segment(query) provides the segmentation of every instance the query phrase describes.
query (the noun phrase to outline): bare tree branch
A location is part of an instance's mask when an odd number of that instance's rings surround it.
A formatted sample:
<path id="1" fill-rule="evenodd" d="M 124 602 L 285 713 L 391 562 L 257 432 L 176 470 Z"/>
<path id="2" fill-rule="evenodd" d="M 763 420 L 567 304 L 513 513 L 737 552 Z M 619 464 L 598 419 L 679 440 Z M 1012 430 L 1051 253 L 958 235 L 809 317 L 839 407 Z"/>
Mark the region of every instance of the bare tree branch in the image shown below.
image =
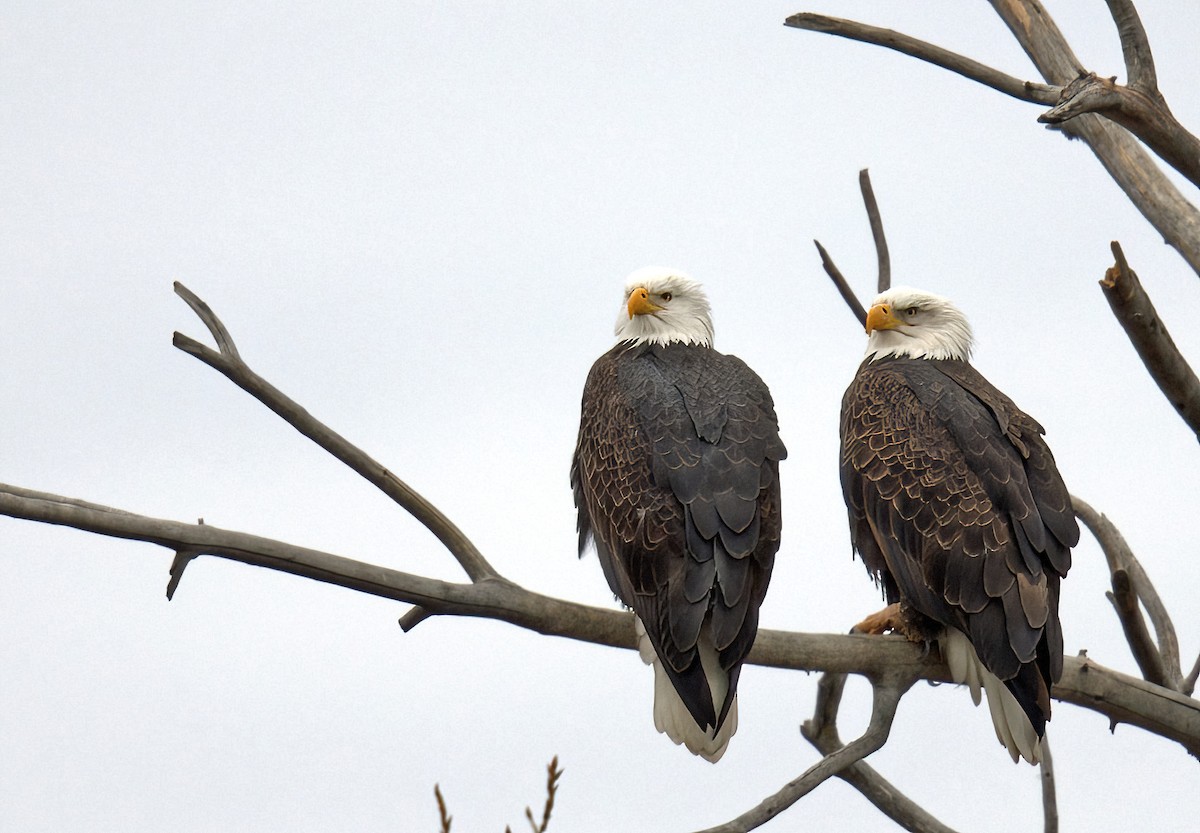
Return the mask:
<path id="1" fill-rule="evenodd" d="M 887 290 L 891 284 L 890 258 L 880 212 L 867 169 L 862 169 L 859 173 L 860 190 L 862 194 L 877 254 L 878 270 L 877 286 L 880 293 Z M 843 299 L 861 324 L 865 326 L 867 312 L 826 250 L 819 241 L 814 240 L 822 261 L 822 266 L 835 285 Z"/>
<path id="2" fill-rule="evenodd" d="M 1138 113 L 1124 129 L 1090 112 L 1059 125 L 1067 136 L 1084 140 L 1133 204 L 1196 273 L 1200 275 L 1200 213 L 1162 173 L 1128 130 L 1134 130 L 1157 153 L 1200 186 L 1195 174 L 1200 143 L 1174 120 L 1164 102 L 1157 106 L 1134 104 L 1134 94 L 1148 100 L 1141 87 L 1130 93 L 1129 111 Z M 886 29 L 815 14 L 797 14 L 786 19 L 787 26 L 835 35 L 890 48 L 954 72 L 1023 101 L 1052 105 L 1058 103 L 1064 88 L 1087 72 L 1038 0 L 989 0 L 1049 84 L 1025 82 L 931 44 Z M 1105 110 L 1106 115 L 1116 117 L 1120 111 Z"/>
<path id="3" fill-rule="evenodd" d="M 1107 0 L 1110 12 L 1117 26 L 1125 63 L 1129 86 L 1157 92 L 1157 80 L 1154 62 L 1147 35 L 1134 5 L 1130 0 Z"/>
<path id="4" fill-rule="evenodd" d="M 107 536 L 152 543 L 173 551 L 187 549 L 312 579 L 385 598 L 422 606 L 435 614 L 473 616 L 499 620 L 543 634 L 633 650 L 637 644 L 631 614 L 582 605 L 532 592 L 500 577 L 464 584 L 440 581 L 244 533 L 228 531 L 209 524 L 190 524 L 153 518 L 0 484 L 0 515 L 65 526 Z M 1062 678 L 1052 691 L 1054 698 L 1105 714 L 1113 724 L 1126 722 L 1178 743 L 1194 755 L 1200 755 L 1200 703 L 1181 694 L 1080 658 L 1066 657 Z M 852 673 L 881 676 L 889 673 L 949 682 L 948 671 L 938 658 L 926 655 L 902 637 L 799 633 L 761 629 L 747 661 L 752 664 L 792 670 Z"/>
<path id="5" fill-rule="evenodd" d="M 440 826 L 439 833 L 451 833 L 452 816 L 448 814 L 447 806 L 438 784 L 435 784 L 434 791 L 439 814 L 439 820 Z"/>
<path id="6" fill-rule="evenodd" d="M 834 263 L 828 253 L 819 241 L 813 240 L 821 257 L 823 267 L 839 292 L 841 296 L 861 324 L 865 326 L 867 313 L 844 277 Z"/>
<path id="7" fill-rule="evenodd" d="M 861 759 L 847 766 L 836 775 L 855 788 L 878 809 L 905 829 L 914 833 L 956 833 L 953 829 L 945 825 L 905 795 Z M 814 717 L 802 725 L 800 733 L 823 754 L 829 756 L 844 746 L 837 729 L 836 721 L 847 675 L 827 673 L 819 680 Z"/>
<path id="8" fill-rule="evenodd" d="M 1125 128 L 1140 139 L 1160 157 L 1186 177 L 1195 185 L 1200 186 L 1200 141 L 1178 122 L 1157 90 L 1149 90 L 1117 84 L 1115 78 L 1100 77 L 1094 73 L 1084 73 L 1065 86 L 1058 104 L 1038 117 L 1039 122 L 1058 125 L 1087 113 L 1102 115 Z"/>
<path id="9" fill-rule="evenodd" d="M 1200 381 L 1178 349 L 1136 275 L 1129 267 L 1119 243 L 1113 240 L 1111 246 L 1117 264 L 1107 270 L 1100 286 L 1115 316 L 1123 328 L 1146 368 L 1167 399 L 1192 431 L 1200 438 Z"/>
<path id="10" fill-rule="evenodd" d="M 869 678 L 873 687 L 872 715 L 868 727 L 861 737 L 825 756 L 801 775 L 755 807 L 724 824 L 700 832 L 702 833 L 745 833 L 764 824 L 791 806 L 826 780 L 881 748 L 887 739 L 900 699 L 916 679 L 893 671 Z"/>
<path id="11" fill-rule="evenodd" d="M 1073 510 L 1099 543 L 1108 563 L 1114 589 L 1110 595 L 1134 657 L 1147 681 L 1178 691 L 1184 691 L 1177 635 L 1172 621 L 1153 584 L 1116 526 L 1105 516 L 1077 497 L 1072 496 Z M 1142 617 L 1139 601 L 1151 619 L 1158 638 L 1157 644 L 1152 640 Z"/>
<path id="12" fill-rule="evenodd" d="M 428 528 L 451 553 L 473 582 L 500 576 L 462 531 L 431 503 L 360 449 L 313 417 L 303 408 L 249 368 L 239 355 L 227 330 L 208 306 L 179 282 L 174 283 L 175 290 L 201 318 L 218 343 L 219 353 L 176 331 L 173 345 L 217 370 L 281 417 L 293 427 L 375 486 Z"/>
<path id="13" fill-rule="evenodd" d="M 877 254 L 878 269 L 877 292 L 882 293 L 891 287 L 891 275 L 890 258 L 886 239 L 883 229 L 881 214 L 872 188 L 868 169 L 862 169 L 859 173 L 859 182 Z"/>
<path id="14" fill-rule="evenodd" d="M 1200 276 L 1200 213 L 1160 170 L 1134 137 L 1121 127 L 1094 114 L 1086 114 L 1061 125 L 1063 132 L 1070 137 L 1085 141 L 1131 202 L 1172 247 L 1176 249 L 1195 272 Z M 1047 82 L 1061 89 L 1086 71 L 1039 0 L 988 0 Z"/>
<path id="15" fill-rule="evenodd" d="M 1044 833 L 1058 833 L 1059 821 L 1054 770 L 1049 741 L 1048 737 L 1043 737 L 1041 745 L 1041 760 L 1039 765 L 1041 777 L 1043 805 L 1044 827 Z"/>
<path id="16" fill-rule="evenodd" d="M 809 13 L 799 13 L 785 19 L 785 26 L 838 36 L 891 49 L 943 68 L 1020 100 L 1033 103 L 1052 104 L 1059 99 L 1059 87 L 1020 80 L 974 60 L 929 43 L 895 31 L 848 20 Z"/>

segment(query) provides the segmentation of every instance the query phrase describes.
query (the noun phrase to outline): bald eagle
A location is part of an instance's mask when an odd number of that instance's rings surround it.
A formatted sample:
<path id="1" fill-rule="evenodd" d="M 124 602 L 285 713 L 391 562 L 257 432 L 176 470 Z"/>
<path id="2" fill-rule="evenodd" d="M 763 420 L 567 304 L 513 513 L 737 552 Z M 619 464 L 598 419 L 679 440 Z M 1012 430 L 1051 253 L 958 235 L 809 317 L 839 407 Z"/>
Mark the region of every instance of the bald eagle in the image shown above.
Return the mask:
<path id="1" fill-rule="evenodd" d="M 891 606 L 858 626 L 866 632 L 900 631 L 915 641 L 937 641 L 955 682 L 967 682 L 977 706 L 984 688 L 998 738 L 1013 758 L 1037 763 L 1050 707 L 1050 687 L 1062 674 L 1063 641 L 1059 615 L 1060 580 L 1067 574 L 1079 532 L 1068 493 L 1038 424 L 968 364 L 973 339 L 966 317 L 945 298 L 910 288 L 897 286 L 877 297 L 866 318 L 867 354 L 843 398 L 841 414 L 841 479 L 854 546 Z"/>
<path id="2" fill-rule="evenodd" d="M 571 472 L 578 522 L 580 556 L 592 539 L 610 589 L 635 613 L 642 658 L 655 672 L 654 722 L 657 729 L 713 763 L 722 756 L 737 724 L 736 689 L 741 665 L 756 637 L 759 613 L 781 537 L 779 463 L 786 455 L 770 393 L 760 378 L 740 359 L 714 351 L 709 304 L 700 284 L 677 271 L 653 267 L 635 271 L 627 280 L 615 331 L 618 343 L 594 363 L 584 386 L 580 427 Z"/>

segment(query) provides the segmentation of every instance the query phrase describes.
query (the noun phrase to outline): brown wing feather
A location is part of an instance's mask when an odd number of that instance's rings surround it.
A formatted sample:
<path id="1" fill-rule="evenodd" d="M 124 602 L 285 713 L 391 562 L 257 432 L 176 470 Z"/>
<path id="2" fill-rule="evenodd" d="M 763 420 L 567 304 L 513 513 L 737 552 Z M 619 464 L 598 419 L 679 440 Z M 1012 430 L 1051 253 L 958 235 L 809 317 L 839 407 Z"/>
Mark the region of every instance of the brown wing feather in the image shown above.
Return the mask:
<path id="1" fill-rule="evenodd" d="M 1057 615 L 1059 582 L 1071 563 L 1069 549 L 1079 536 L 1067 493 L 1037 424 L 965 362 L 892 359 L 863 364 L 843 399 L 841 472 L 854 546 L 891 601 L 899 601 L 941 625 L 955 627 L 968 635 L 985 666 L 1008 685 L 1040 734 L 1049 715 L 1048 686 L 1061 675 L 1061 630 Z"/>
<path id="2" fill-rule="evenodd" d="M 699 725 L 719 727 L 731 703 L 740 665 L 751 647 L 780 535 L 778 461 L 785 456 L 770 395 L 761 380 L 739 360 L 699 346 L 635 347 L 620 344 L 594 364 L 584 390 L 580 432 L 571 475 L 579 515 L 580 551 L 592 537 L 612 591 L 638 614 L 670 678 Z M 724 703 L 713 704 L 695 646 L 705 622 L 731 683 Z"/>

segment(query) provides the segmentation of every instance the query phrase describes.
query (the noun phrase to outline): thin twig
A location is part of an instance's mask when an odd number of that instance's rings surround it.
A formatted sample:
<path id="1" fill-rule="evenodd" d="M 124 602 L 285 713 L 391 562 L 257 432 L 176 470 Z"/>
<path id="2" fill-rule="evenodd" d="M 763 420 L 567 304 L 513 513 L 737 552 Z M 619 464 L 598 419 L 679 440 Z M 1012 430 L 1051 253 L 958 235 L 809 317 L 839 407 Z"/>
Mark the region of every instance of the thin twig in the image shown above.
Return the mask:
<path id="1" fill-rule="evenodd" d="M 878 269 L 877 292 L 882 293 L 888 290 L 891 285 L 891 275 L 890 258 L 886 239 L 883 229 L 881 214 L 872 187 L 868 169 L 862 169 L 859 173 L 859 184 L 867 213 L 877 254 Z"/>
<path id="2" fill-rule="evenodd" d="M 199 555 L 197 551 L 186 549 L 179 549 L 176 553 L 169 570 L 169 580 L 166 591 L 167 601 L 172 601 L 187 565 Z"/>
<path id="3" fill-rule="evenodd" d="M 1050 747 L 1048 737 L 1043 737 L 1041 741 L 1041 751 L 1040 768 L 1042 791 L 1044 826 L 1044 833 L 1058 833 L 1059 825 L 1059 818 L 1056 791 L 1056 784 Z"/>
<path id="4" fill-rule="evenodd" d="M 1020 80 L 974 60 L 929 43 L 895 31 L 848 20 L 803 12 L 786 18 L 785 26 L 834 35 L 891 49 L 943 68 L 1020 100 L 1033 103 L 1052 104 L 1059 98 L 1059 87 Z"/>
<path id="5" fill-rule="evenodd" d="M 873 690 L 872 714 L 867 730 L 857 739 L 824 757 L 801 775 L 755 807 L 724 824 L 704 830 L 700 833 L 745 833 L 764 824 L 791 806 L 829 778 L 839 774 L 848 766 L 860 761 L 883 746 L 889 734 L 899 701 L 915 680 L 891 671 L 871 679 Z"/>
<path id="6" fill-rule="evenodd" d="M 221 351 L 215 351 L 176 331 L 173 342 L 176 347 L 208 364 L 284 419 L 290 425 L 353 470 L 397 503 L 430 530 L 447 549 L 473 581 L 498 577 L 499 573 L 493 568 L 463 532 L 429 501 L 352 443 L 313 417 L 302 407 L 249 368 L 238 354 L 227 330 L 208 306 L 179 282 L 175 282 L 175 290 L 201 318 L 218 343 Z"/>
<path id="7" fill-rule="evenodd" d="M 845 302 L 861 324 L 865 326 L 867 312 L 857 298 L 844 277 L 834 263 L 828 253 L 819 241 L 813 240 L 820 254 L 824 269 L 833 282 Z"/>
<path id="8" fill-rule="evenodd" d="M 451 833 L 452 816 L 448 815 L 446 803 L 443 796 L 440 791 L 440 786 L 436 783 L 434 789 L 439 815 L 440 829 L 439 833 Z"/>
<path id="9" fill-rule="evenodd" d="M 533 833 L 545 833 L 551 816 L 558 787 L 558 781 L 564 771 L 557 768 L 558 758 L 554 756 L 547 768 L 547 795 L 540 823 L 536 821 L 530 808 L 526 807 L 526 817 L 531 827 Z"/>
<path id="10" fill-rule="evenodd" d="M 1110 244 L 1117 264 L 1107 270 L 1100 286 L 1112 310 L 1148 371 L 1166 398 L 1200 440 L 1200 381 L 1178 349 L 1136 275 L 1130 268 L 1119 243 L 1114 241 Z"/>

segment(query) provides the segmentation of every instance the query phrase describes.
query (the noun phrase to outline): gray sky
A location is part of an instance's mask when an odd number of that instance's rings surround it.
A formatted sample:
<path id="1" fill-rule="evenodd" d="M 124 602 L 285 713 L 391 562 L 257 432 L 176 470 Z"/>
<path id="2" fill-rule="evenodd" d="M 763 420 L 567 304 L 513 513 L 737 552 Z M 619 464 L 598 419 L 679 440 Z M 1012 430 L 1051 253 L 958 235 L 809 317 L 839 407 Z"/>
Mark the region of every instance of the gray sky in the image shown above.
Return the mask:
<path id="1" fill-rule="evenodd" d="M 1027 78 L 1032 68 L 987 4 L 880 2 L 824 4 L 589 3 L 118 4 L 112 8 L 11 1 L 0 14 L 0 327 L 7 349 L 0 379 L 3 480 L 147 514 L 250 532 L 455 581 L 462 574 L 426 531 L 212 370 L 170 346 L 171 331 L 208 336 L 170 286 L 178 278 L 215 307 L 252 367 L 439 504 L 506 575 L 534 590 L 597 605 L 614 605 L 593 555 L 577 561 L 568 468 L 586 369 L 609 345 L 624 274 L 647 263 L 678 265 L 706 283 L 714 306 L 718 348 L 744 357 L 772 387 L 791 456 L 784 466 L 785 537 L 761 620 L 766 627 L 842 633 L 881 602 L 859 562 L 852 561 L 837 477 L 837 409 L 865 340 L 822 272 L 810 240 L 821 239 L 864 296 L 874 284 L 874 258 L 856 175 L 869 166 L 887 226 L 896 280 L 953 296 L 976 326 L 978 367 L 1044 424 L 1069 487 L 1118 523 L 1175 615 L 1186 659 L 1197 654 L 1198 543 L 1186 530 L 1197 491 L 1196 443 L 1142 370 L 1096 286 L 1119 238 L 1185 355 L 1200 357 L 1200 335 L 1188 325 L 1197 279 L 1148 227 L 1086 149 L 1036 125 L 1039 110 L 893 53 L 781 26 L 788 13 L 816 9 L 905 30 Z M 0 517 L 0 828 L 11 830 L 436 830 L 433 784 L 440 781 L 459 831 L 521 829 L 525 805 L 541 806 L 545 764 L 557 753 L 565 770 L 551 830 L 681 830 L 727 821 L 818 759 L 796 728 L 811 713 L 816 677 L 751 667 L 741 677 L 741 729 L 718 766 L 695 759 L 652 729 L 652 675 L 632 653 L 537 636 L 489 621 L 433 619 L 405 636 L 395 624 L 404 607 L 320 584 L 209 558 L 192 564 L 173 603 L 164 600 L 170 552 Z M 1038 772 L 1012 765 L 965 691 L 920 685 L 903 702 L 891 742 L 871 763 L 949 825 L 972 832 L 1040 827 Z M 1175 744 L 1059 704 L 1051 728 L 1064 830 L 1182 827 L 1194 817 L 1195 763 Z M 1063 592 L 1066 650 L 1136 674 L 1108 602 L 1102 555 L 1086 534 Z M 1164 94 L 1183 123 L 1200 126 L 1194 3 L 1142 2 Z M 766 829 L 893 829 L 854 791 L 830 782 Z M 1118 40 L 1103 3 L 1050 3 L 1050 9 L 1089 68 L 1123 76 Z M 851 684 L 842 736 L 863 726 L 867 686 Z"/>

